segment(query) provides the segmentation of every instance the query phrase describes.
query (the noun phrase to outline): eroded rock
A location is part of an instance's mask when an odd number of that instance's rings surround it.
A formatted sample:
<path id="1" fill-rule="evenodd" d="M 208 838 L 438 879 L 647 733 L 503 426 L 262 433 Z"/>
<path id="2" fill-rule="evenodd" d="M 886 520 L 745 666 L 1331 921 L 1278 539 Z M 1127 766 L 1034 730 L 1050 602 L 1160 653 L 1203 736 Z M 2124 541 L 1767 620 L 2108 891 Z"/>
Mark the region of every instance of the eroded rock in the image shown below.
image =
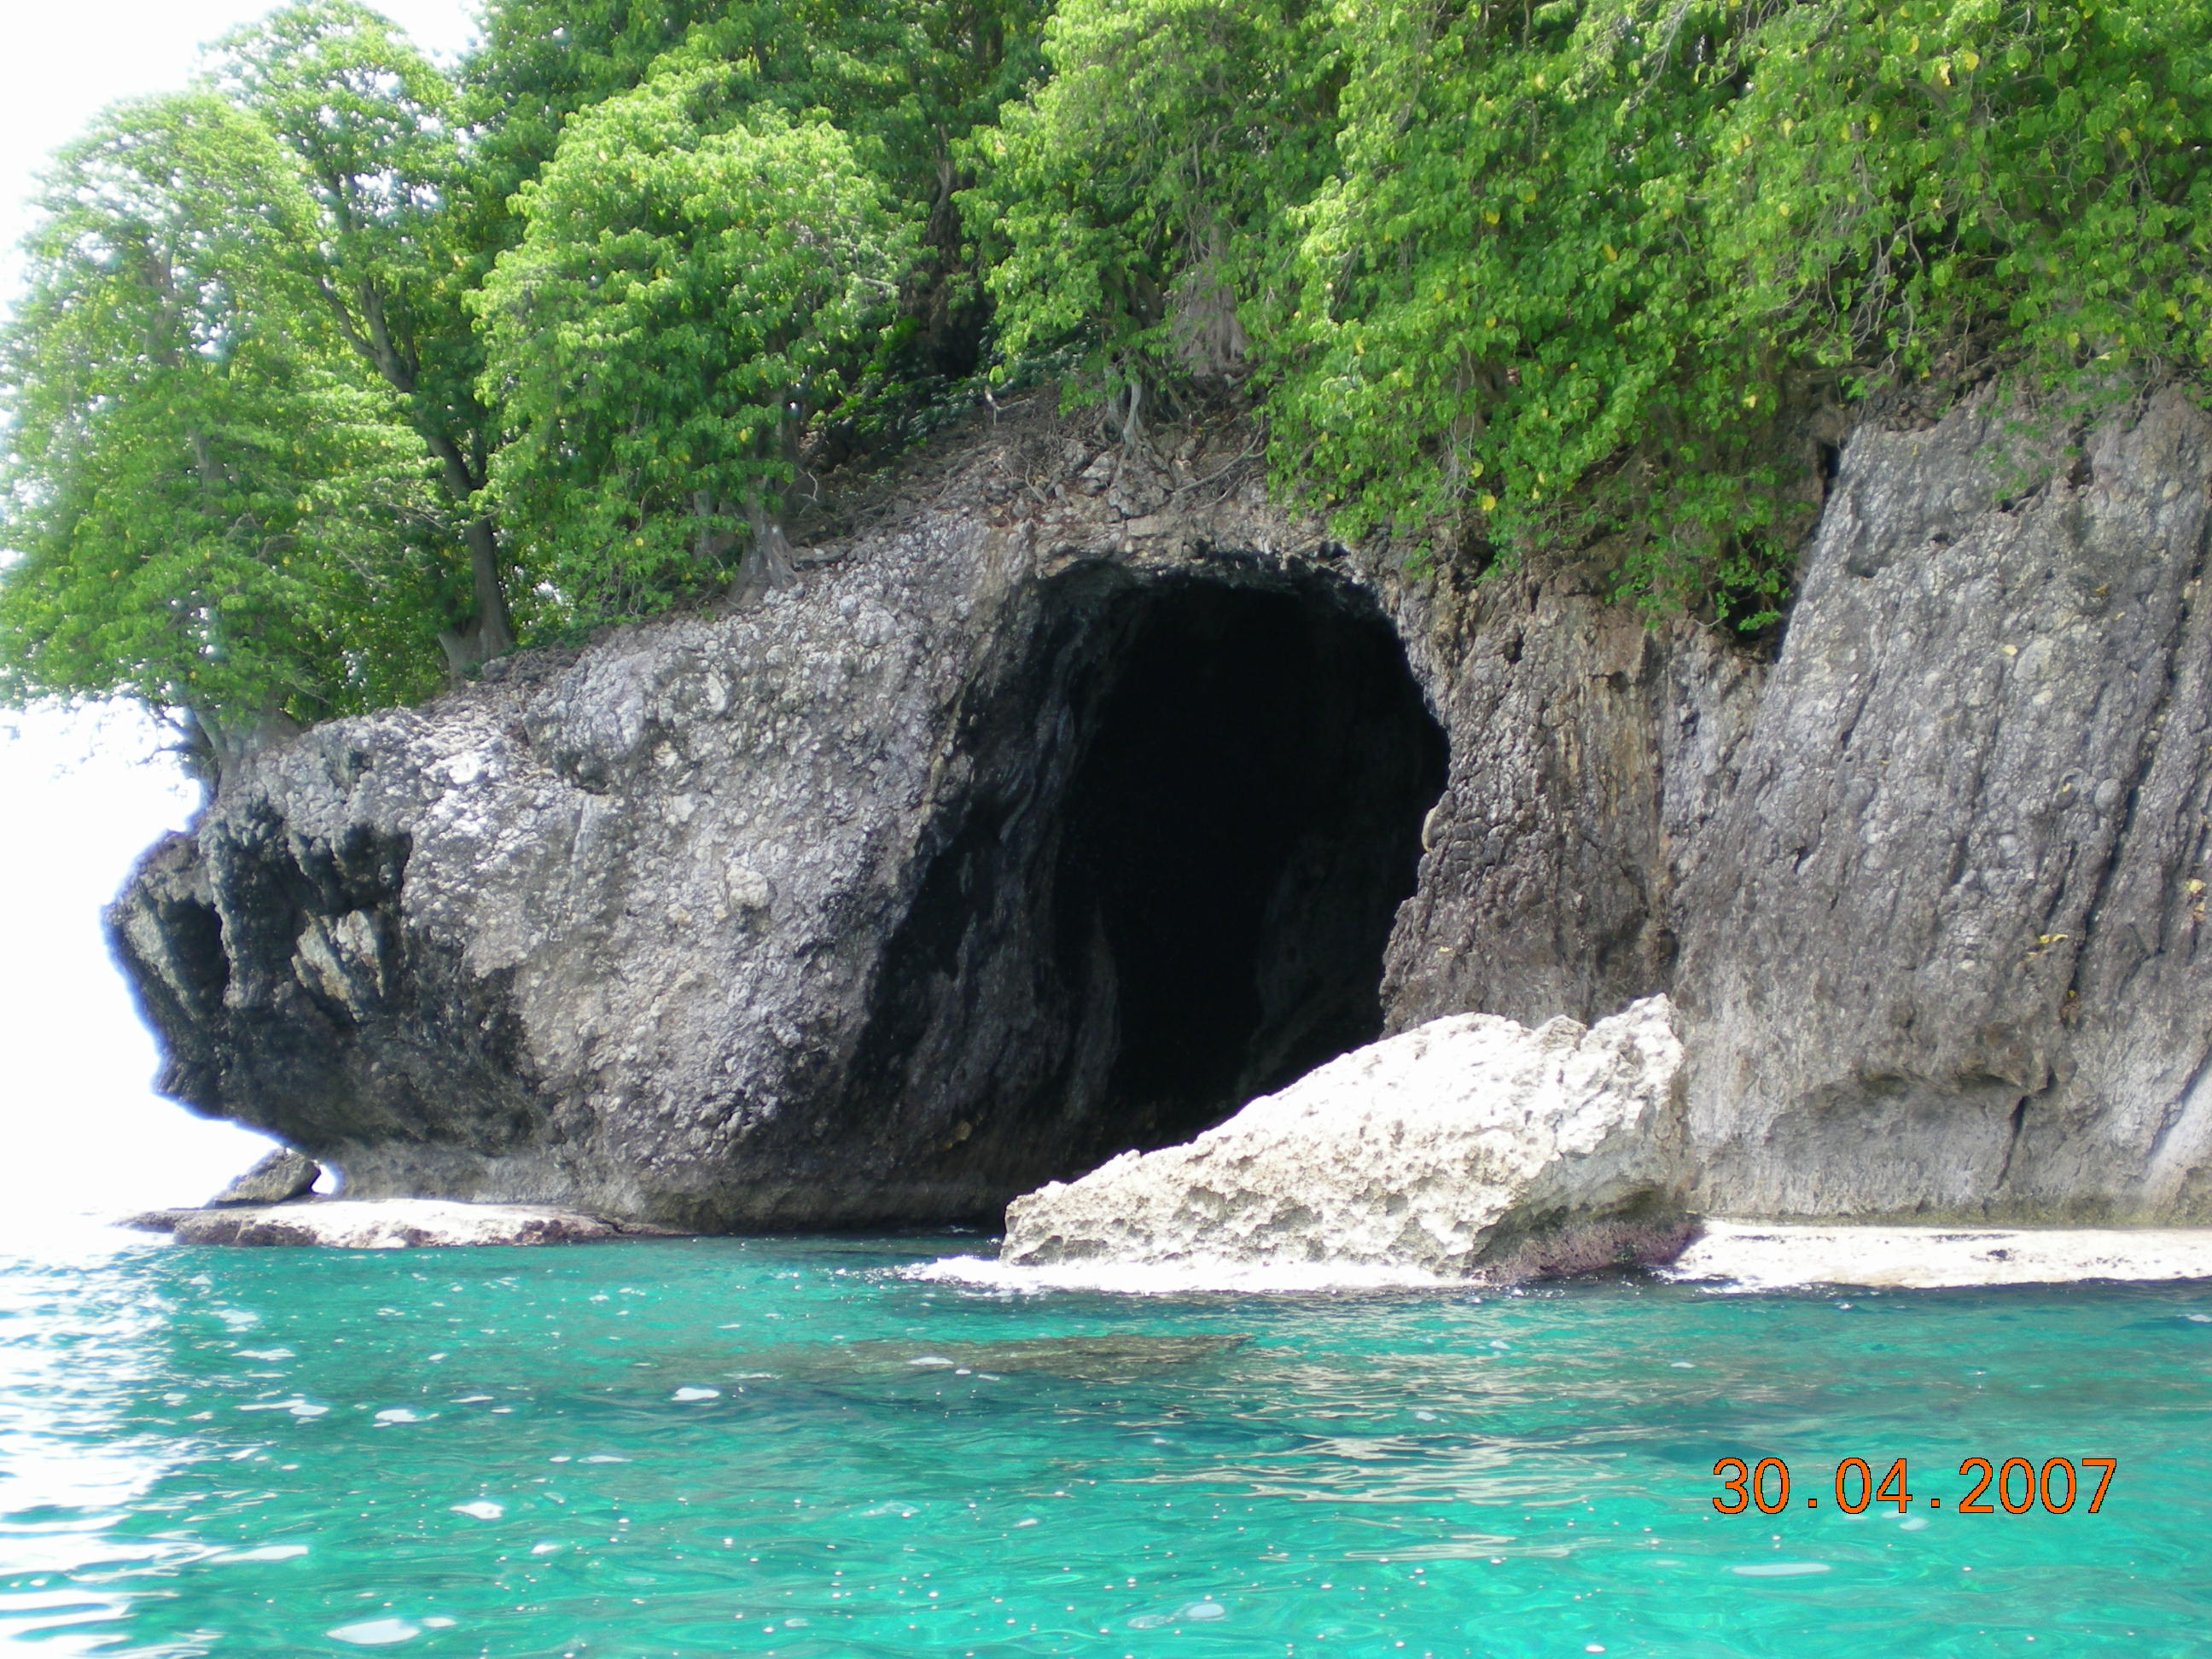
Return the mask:
<path id="1" fill-rule="evenodd" d="M 113 939 L 167 1051 L 162 1087 L 199 1109 L 252 1123 L 343 1170 L 349 1194 L 548 1205 L 707 1230 L 999 1219 L 1008 1197 L 1132 1147 L 1180 1139 L 1382 1029 L 1381 964 L 1395 913 L 1415 884 L 1420 821 L 1443 784 L 1446 750 L 1376 588 L 1261 497 L 1242 437 L 1218 445 L 1139 546 L 1115 501 L 1074 487 L 1092 455 L 1044 457 L 1019 520 L 991 507 L 1025 449 L 986 437 L 946 456 L 933 492 L 815 555 L 803 583 L 730 615 L 693 613 L 615 631 L 581 653 L 532 654 L 428 706 L 331 723 L 239 763 L 192 832 L 150 855 L 110 918 Z"/>
<path id="2" fill-rule="evenodd" d="M 1226 1265 L 1326 1264 L 1405 1267 L 1449 1279 L 1501 1279 L 1669 1258 L 1689 1234 L 1681 1210 L 1691 1177 L 1678 1077 L 1682 1052 L 1665 998 L 1649 998 L 1589 1029 L 1560 1018 L 1533 1030 L 1493 1015 L 1454 1015 L 1341 1056 L 1185 1145 L 1121 1157 L 1074 1183 L 1054 1183 L 1012 1204 L 1001 1261 L 1021 1267 L 1076 1262 L 1186 1266 L 1200 1273 Z"/>
<path id="3" fill-rule="evenodd" d="M 1682 952 L 1674 986 L 1689 1038 L 1691 1118 L 1705 1209 L 1717 1214 L 1972 1222 L 2165 1224 L 2212 1221 L 2212 608 L 2202 587 L 2212 497 L 2212 420 L 2179 394 L 2161 395 L 2090 432 L 2023 437 L 2005 404 L 1984 398 L 1922 430 L 1863 430 L 1850 445 L 1805 569 L 1786 642 L 1736 756 L 1734 787 L 1693 848 L 1677 902 Z"/>

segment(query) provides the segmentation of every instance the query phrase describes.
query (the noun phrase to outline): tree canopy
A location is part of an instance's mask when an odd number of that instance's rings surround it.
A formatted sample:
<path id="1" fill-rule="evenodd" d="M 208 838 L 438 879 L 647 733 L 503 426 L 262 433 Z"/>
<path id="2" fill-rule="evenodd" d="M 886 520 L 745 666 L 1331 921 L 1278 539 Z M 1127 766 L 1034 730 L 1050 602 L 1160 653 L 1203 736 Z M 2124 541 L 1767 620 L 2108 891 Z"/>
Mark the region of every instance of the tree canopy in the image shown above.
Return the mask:
<path id="1" fill-rule="evenodd" d="M 592 614 L 656 610 L 714 567 L 727 548 L 745 548 L 749 585 L 786 581 L 781 494 L 794 473 L 806 413 L 843 400 L 850 366 L 866 358 L 869 331 L 889 317 L 914 241 L 842 131 L 745 99 L 750 76 L 724 64 L 664 73 L 570 119 L 551 163 L 518 197 L 526 228 L 520 245 L 501 256 L 479 300 L 489 348 L 487 384 L 496 388 L 514 432 L 496 465 L 496 489 L 532 565 Z"/>
<path id="2" fill-rule="evenodd" d="M 459 88 L 378 14 L 353 0 L 304 0 L 221 42 L 211 69 L 213 80 L 296 159 L 317 209 L 303 238 L 283 251 L 303 271 L 337 330 L 366 368 L 398 395 L 398 406 L 425 449 L 464 544 L 440 620 L 439 639 L 457 670 L 513 648 L 514 640 L 496 525 L 476 504 L 495 441 L 491 416 L 477 394 L 483 359 L 462 302 L 472 286 L 467 206 L 472 182 L 459 150 L 457 127 Z"/>
<path id="3" fill-rule="evenodd" d="M 22 301 L 0 336 L 7 494 L 0 501 L 0 696 L 133 696 L 192 724 L 214 757 L 267 726 L 416 696 L 524 640 L 782 576 L 785 489 L 803 462 L 898 443 L 993 378 L 1055 376 L 1071 401 L 1103 403 L 1127 444 L 1199 395 L 1234 395 L 1265 429 L 1276 485 L 1353 537 L 1386 536 L 1413 561 L 1578 548 L 1629 598 L 1756 629 L 1780 611 L 1816 491 L 1813 414 L 1992 360 L 2067 409 L 2161 380 L 2212 384 L 2212 0 L 1782 0 L 1311 4 L 1309 0 L 489 0 L 482 47 L 441 66 L 358 0 L 301 0 L 215 46 L 194 88 L 113 109 L 53 162 Z"/>
<path id="4" fill-rule="evenodd" d="M 59 157 L 47 189 L 46 222 L 30 246 L 37 280 L 0 347 L 0 378 L 10 410 L 8 533 L 20 557 L 0 588 L 0 670 L 12 695 L 126 693 L 196 723 L 201 740 L 218 754 L 269 719 L 304 720 L 417 694 L 428 685 L 410 625 L 436 583 L 425 555 L 439 516 L 392 397 L 362 377 L 286 252 L 307 234 L 315 210 L 301 173 L 262 126 L 222 99 L 198 93 L 118 107 Z"/>
<path id="5" fill-rule="evenodd" d="M 977 142 L 994 166 L 969 203 L 1006 244 L 992 278 L 1010 349 L 1074 352 L 1094 396 L 1115 397 L 1137 375 L 1173 383 L 1176 292 L 1237 307 L 1281 487 L 1331 512 L 1347 537 L 1389 528 L 1418 544 L 1604 546 L 1624 592 L 1759 625 L 1780 602 L 1805 520 L 1808 401 L 1851 401 L 1984 353 L 2010 358 L 2030 383 L 2083 398 L 2175 374 L 2202 385 L 2208 364 L 2212 15 L 2196 0 L 2033 4 L 2002 0 L 1808 0 L 1753 7 L 1688 0 L 1559 0 L 1539 5 L 1382 3 L 1300 12 L 1277 0 L 1064 0 L 1046 35 L 1054 76 Z"/>

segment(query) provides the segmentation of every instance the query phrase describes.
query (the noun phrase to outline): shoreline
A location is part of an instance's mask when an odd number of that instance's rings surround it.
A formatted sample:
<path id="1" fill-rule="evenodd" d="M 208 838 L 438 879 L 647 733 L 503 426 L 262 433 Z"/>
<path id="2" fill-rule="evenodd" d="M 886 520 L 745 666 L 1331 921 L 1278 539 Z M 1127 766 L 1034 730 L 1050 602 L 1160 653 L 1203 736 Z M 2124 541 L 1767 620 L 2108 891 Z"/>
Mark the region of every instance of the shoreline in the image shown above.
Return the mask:
<path id="1" fill-rule="evenodd" d="M 1704 1219 L 1678 1257 L 1647 1269 L 1667 1282 L 1743 1292 L 1838 1288 L 1917 1290 L 2212 1280 L 2212 1228 L 2089 1228 L 1778 1222 L 1717 1216 Z M 171 1234 L 179 1244 L 353 1249 L 477 1248 L 679 1236 L 662 1229 L 550 1207 L 418 1199 L 350 1200 L 320 1197 L 276 1206 L 183 1208 L 86 1221 Z M 1129 1295 L 1283 1295 L 1503 1289 L 1545 1279 L 1443 1275 L 1407 1263 L 1336 1261 L 1265 1261 L 1200 1256 L 1170 1261 L 1087 1261 L 1025 1267 L 979 1254 L 957 1254 L 902 1268 L 905 1277 L 1003 1291 L 1084 1291 Z"/>
<path id="2" fill-rule="evenodd" d="M 1674 1261 L 1649 1269 L 1666 1282 L 1735 1292 L 1843 1289 L 1929 1290 L 2108 1283 L 2181 1283 L 2212 1279 L 2212 1228 L 2049 1228 L 1788 1223 L 1711 1217 Z M 1127 1295 L 1351 1294 L 1383 1291 L 1501 1291 L 1545 1280 L 1440 1276 L 1410 1267 L 1357 1262 L 1264 1262 L 1196 1258 L 1172 1262 L 1119 1262 L 1104 1259 L 1027 1267 L 976 1255 L 946 1257 L 904 1270 L 913 1279 L 1018 1291 L 1065 1291 Z"/>

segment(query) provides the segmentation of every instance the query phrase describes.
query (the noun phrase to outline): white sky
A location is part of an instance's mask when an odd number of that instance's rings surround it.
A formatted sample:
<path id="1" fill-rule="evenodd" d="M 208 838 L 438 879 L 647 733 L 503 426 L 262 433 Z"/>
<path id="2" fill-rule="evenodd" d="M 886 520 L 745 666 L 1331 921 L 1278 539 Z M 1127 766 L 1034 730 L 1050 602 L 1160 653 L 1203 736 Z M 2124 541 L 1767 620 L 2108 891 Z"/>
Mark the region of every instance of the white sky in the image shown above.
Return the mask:
<path id="1" fill-rule="evenodd" d="M 141 849 L 188 816 L 198 799 L 143 722 L 124 714 L 0 713 L 0 1232 L 69 1212 L 125 1211 L 202 1200 L 264 1149 L 266 1143 L 230 1125 L 202 1121 L 149 1092 L 156 1054 L 107 956 L 97 915 Z M 0 76 L 0 305 L 17 294 L 26 201 L 47 155 L 112 100 L 183 86 L 194 72 L 199 46 L 270 9 L 247 0 L 49 0 L 9 6 Z M 461 50 L 475 30 L 474 0 L 386 0 L 380 9 L 440 53 Z"/>

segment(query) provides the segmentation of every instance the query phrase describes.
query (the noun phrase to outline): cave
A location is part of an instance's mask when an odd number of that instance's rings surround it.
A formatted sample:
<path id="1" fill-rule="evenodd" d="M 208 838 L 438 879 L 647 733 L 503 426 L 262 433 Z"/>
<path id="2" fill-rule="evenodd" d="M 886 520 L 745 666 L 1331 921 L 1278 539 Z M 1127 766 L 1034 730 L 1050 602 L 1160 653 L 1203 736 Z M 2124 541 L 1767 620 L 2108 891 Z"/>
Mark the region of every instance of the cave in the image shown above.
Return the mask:
<path id="1" fill-rule="evenodd" d="M 1319 1064 L 1381 1034 L 1382 958 L 1398 906 L 1414 890 L 1424 818 L 1444 785 L 1448 750 L 1392 629 L 1361 590 L 1331 580 L 1264 583 L 1139 575 L 1102 565 L 1045 584 L 1005 661 L 975 687 L 956 726 L 963 782 L 933 822 L 912 903 L 891 941 L 854 1070 L 847 1127 L 869 1125 L 883 1173 L 910 1214 L 965 1211 L 987 1220 L 1015 1193 L 1085 1171 L 1119 1152 L 1183 1140 Z"/>

